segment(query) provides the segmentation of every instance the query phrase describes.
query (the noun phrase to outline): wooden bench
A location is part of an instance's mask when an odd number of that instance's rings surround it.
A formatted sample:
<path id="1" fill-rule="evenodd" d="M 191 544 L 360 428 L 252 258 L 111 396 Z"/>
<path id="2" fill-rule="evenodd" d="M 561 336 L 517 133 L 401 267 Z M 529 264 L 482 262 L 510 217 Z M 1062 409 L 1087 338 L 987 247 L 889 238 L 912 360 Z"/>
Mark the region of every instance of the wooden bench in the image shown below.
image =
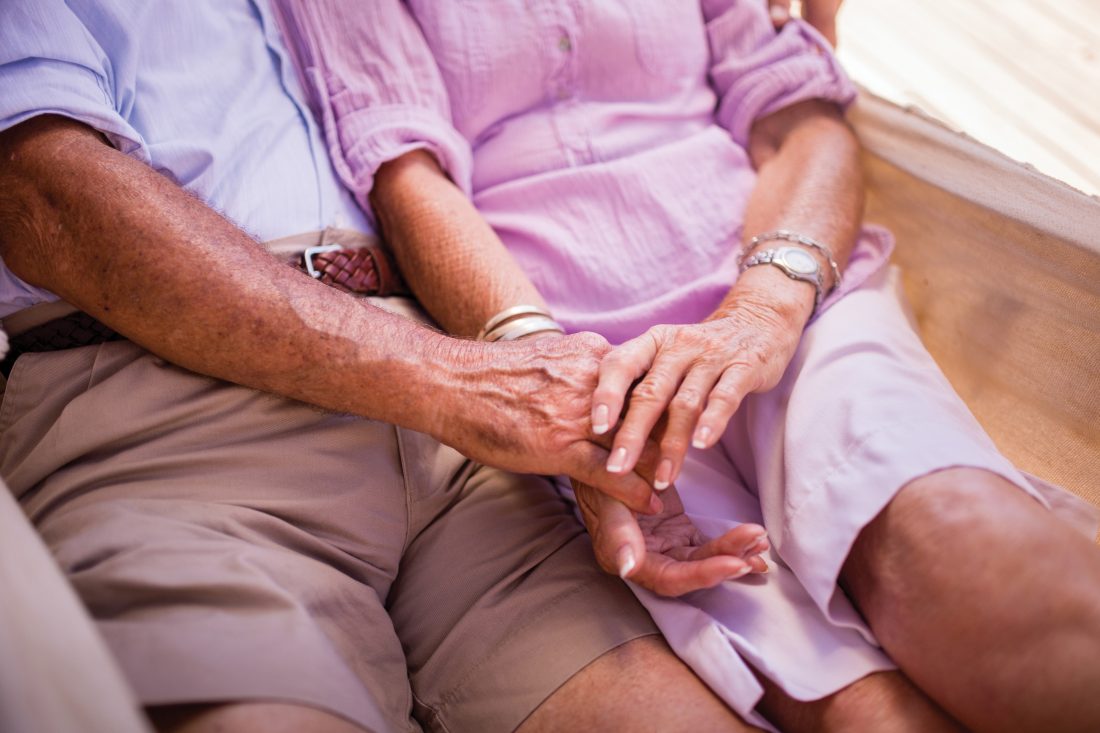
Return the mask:
<path id="1" fill-rule="evenodd" d="M 1100 504 L 1100 202 L 1041 175 L 923 117 L 866 95 L 850 115 L 865 145 L 869 195 L 868 220 L 891 227 L 900 242 L 894 261 L 901 266 L 916 322 L 928 348 L 1003 451 L 1023 469 Z M 130 733 L 149 730 L 136 702 L 83 607 L 6 488 L 0 485 L 0 730 L 10 733 Z"/>

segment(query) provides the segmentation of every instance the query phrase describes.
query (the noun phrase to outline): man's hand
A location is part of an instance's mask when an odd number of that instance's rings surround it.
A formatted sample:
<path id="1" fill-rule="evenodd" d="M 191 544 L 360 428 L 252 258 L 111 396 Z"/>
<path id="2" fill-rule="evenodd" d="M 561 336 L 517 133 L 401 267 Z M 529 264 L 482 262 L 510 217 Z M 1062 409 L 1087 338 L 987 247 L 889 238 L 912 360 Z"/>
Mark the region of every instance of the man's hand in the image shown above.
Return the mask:
<path id="1" fill-rule="evenodd" d="M 590 420 L 591 396 L 597 384 L 600 360 L 611 348 L 605 339 L 591 332 L 571 336 L 528 339 L 519 342 L 486 344 L 465 342 L 453 362 L 459 365 L 448 386 L 441 390 L 433 435 L 473 459 L 506 470 L 553 475 L 564 474 L 595 487 L 620 500 L 635 511 L 648 514 L 661 511 L 662 505 L 647 481 L 632 471 L 612 473 L 606 470 L 611 436 L 600 438 L 592 433 Z M 647 439 L 643 436 L 638 451 L 645 449 Z"/>
<path id="2" fill-rule="evenodd" d="M 829 42 L 835 47 L 837 43 L 836 24 L 836 15 L 843 0 L 801 0 L 801 14 L 804 19 L 824 35 Z M 769 13 L 773 23 L 777 29 L 783 26 L 790 18 L 791 0 L 768 0 Z"/>
<path id="3" fill-rule="evenodd" d="M 573 485 L 583 519 L 592 537 L 597 561 L 605 571 L 616 574 L 660 595 L 675 596 L 715 586 L 724 581 L 739 578 L 751 572 L 767 572 L 767 565 L 761 554 L 770 547 L 763 528 L 754 524 L 742 524 L 716 539 L 707 541 L 684 513 L 683 505 L 674 487 L 663 493 L 665 511 L 653 516 L 637 517 L 625 506 L 603 493 L 574 480 Z"/>
<path id="4" fill-rule="evenodd" d="M 27 282 L 50 290 L 162 358 L 195 371 L 342 412 L 353 413 L 433 434 L 485 463 L 521 471 L 573 475 L 616 495 L 640 512 L 660 509 L 645 481 L 635 475 L 611 476 L 602 468 L 608 451 L 588 441 L 588 407 L 601 355 L 610 347 L 597 336 L 580 336 L 548 343 L 497 345 L 455 340 L 357 299 L 286 267 L 231 223 L 149 167 L 109 147 L 97 133 L 69 119 L 42 116 L 0 133 L 0 253 L 7 267 Z"/>

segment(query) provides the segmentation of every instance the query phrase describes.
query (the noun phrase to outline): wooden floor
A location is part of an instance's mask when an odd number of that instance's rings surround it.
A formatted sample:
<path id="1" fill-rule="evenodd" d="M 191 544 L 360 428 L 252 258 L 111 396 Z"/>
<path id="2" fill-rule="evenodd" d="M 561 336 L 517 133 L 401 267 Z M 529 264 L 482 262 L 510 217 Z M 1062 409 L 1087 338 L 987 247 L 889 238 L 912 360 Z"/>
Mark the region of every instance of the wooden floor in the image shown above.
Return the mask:
<path id="1" fill-rule="evenodd" d="M 1010 156 L 1092 195 L 1100 194 L 1100 0 L 845 0 L 839 19 L 839 55 L 853 78 L 871 91 L 903 105 L 912 105 Z"/>

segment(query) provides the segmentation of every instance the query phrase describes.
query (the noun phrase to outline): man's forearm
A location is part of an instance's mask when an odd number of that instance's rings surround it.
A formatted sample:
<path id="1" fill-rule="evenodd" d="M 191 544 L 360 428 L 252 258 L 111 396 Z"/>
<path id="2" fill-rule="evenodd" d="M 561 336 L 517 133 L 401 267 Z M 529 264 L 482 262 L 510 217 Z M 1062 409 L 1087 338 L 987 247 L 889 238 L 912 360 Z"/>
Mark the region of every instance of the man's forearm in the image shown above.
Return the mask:
<path id="1" fill-rule="evenodd" d="M 603 469 L 607 451 L 588 441 L 586 416 L 600 356 L 609 346 L 596 336 L 577 336 L 536 344 L 483 344 L 449 338 L 337 291 L 278 262 L 239 229 L 161 175 L 107 146 L 98 135 L 77 122 L 40 117 L 0 135 L 0 255 L 11 270 L 30 284 L 50 290 L 157 355 L 194 371 L 335 410 L 374 418 L 429 434 L 480 462 L 515 471 L 569 475 L 618 496 L 637 511 L 652 510 L 651 488 L 639 476 L 613 476 Z"/>
<path id="2" fill-rule="evenodd" d="M 6 132 L 0 139 L 0 252 L 6 265 L 27 282 L 52 291 L 154 353 L 191 370 L 326 407 L 389 421 L 427 432 L 438 432 L 426 400 L 450 364 L 461 357 L 449 340 L 311 279 L 280 263 L 230 222 L 150 168 L 111 149 L 88 127 L 57 118 L 38 118 Z"/>

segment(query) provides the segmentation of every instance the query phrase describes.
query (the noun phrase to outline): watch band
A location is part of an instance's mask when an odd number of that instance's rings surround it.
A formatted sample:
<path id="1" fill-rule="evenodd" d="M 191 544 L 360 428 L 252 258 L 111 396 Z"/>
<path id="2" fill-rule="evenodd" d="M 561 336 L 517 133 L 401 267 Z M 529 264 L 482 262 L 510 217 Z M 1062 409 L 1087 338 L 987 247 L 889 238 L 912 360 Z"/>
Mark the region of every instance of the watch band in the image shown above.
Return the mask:
<path id="1" fill-rule="evenodd" d="M 787 230 L 780 229 L 754 236 L 743 251 L 748 252 L 760 244 L 768 241 L 783 240 L 811 247 L 821 253 L 828 263 L 833 276 L 833 281 L 828 290 L 828 295 L 841 284 L 841 274 L 837 263 L 830 248 L 826 245 L 810 237 Z"/>
<path id="2" fill-rule="evenodd" d="M 768 264 L 776 267 L 786 274 L 789 278 L 806 282 L 814 286 L 815 290 L 814 313 L 820 305 L 825 295 L 820 267 L 812 256 L 803 249 L 795 247 L 781 247 L 762 250 L 751 255 L 741 263 L 740 269 L 741 273 L 753 266 Z M 802 267 L 797 267 L 786 259 L 789 257 L 800 259 L 804 258 Z"/>

